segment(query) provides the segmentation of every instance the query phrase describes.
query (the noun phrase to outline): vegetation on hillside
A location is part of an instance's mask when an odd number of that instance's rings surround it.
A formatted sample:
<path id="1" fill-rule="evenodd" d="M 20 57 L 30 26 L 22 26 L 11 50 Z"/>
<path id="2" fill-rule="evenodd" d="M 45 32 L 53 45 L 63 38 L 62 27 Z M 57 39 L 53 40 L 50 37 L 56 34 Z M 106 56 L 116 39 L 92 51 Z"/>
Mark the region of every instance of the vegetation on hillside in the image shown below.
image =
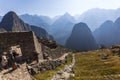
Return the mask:
<path id="1" fill-rule="evenodd" d="M 70 80 L 119 80 L 120 78 L 119 73 L 120 75 L 120 57 L 117 55 L 112 55 L 116 53 L 112 53 L 111 50 L 107 49 L 103 49 L 105 50 L 99 50 L 86 52 L 78 53 L 75 54 L 75 67 L 74 69 L 75 73 L 75 77 L 71 77 Z"/>

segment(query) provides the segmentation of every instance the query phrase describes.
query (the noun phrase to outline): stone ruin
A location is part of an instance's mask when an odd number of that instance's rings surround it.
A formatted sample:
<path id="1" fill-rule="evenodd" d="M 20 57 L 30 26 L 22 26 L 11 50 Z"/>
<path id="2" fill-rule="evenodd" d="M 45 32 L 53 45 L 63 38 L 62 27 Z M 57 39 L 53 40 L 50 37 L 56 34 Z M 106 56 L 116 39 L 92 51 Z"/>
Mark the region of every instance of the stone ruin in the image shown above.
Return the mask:
<path id="1" fill-rule="evenodd" d="M 30 63 L 22 63 L 19 68 L 20 69 L 17 69 L 10 73 L 8 72 L 11 71 L 13 68 L 13 66 L 7 69 L 1 71 L 0 74 L 0 80 L 12 79 L 14 80 L 13 78 L 29 80 L 31 80 L 31 73 L 32 75 L 36 74 L 41 73 L 47 70 L 51 70 L 54 69 L 59 66 L 66 63 L 67 61 L 67 56 L 68 56 L 66 52 L 67 51 L 63 49 L 65 48 L 61 48 L 60 46 L 54 49 L 48 48 L 50 49 L 45 48 L 46 45 L 43 47 L 44 44 L 38 41 L 37 36 L 36 38 L 35 34 L 31 31 L 27 32 L 10 32 L 0 33 L 0 59 L 3 54 L 3 52 L 12 53 L 10 52 L 14 51 L 20 54 L 22 58 L 22 61 L 24 62 L 28 60 L 28 56 L 30 61 L 31 59 L 31 62 Z M 39 63 L 34 63 L 34 58 L 33 60 L 34 55 L 34 51 L 35 51 L 40 54 L 38 55 Z M 45 59 L 44 57 L 44 53 L 50 54 L 48 55 L 52 58 L 49 60 Z M 49 42 L 48 44 L 55 46 L 53 45 L 57 46 L 56 45 L 55 43 L 50 44 Z M 24 75 L 28 75 L 21 78 L 23 77 L 20 77 Z M 7 70 L 7 74 L 4 75 L 4 72 L 5 74 Z M 25 71 L 24 73 L 22 72 Z M 1 63 L 1 59 L 0 61 Z M 45 41 L 46 43 L 46 40 Z M 21 74 L 22 73 L 24 74 Z M 12 76 L 13 75 L 15 76 Z"/>
<path id="2" fill-rule="evenodd" d="M 34 53 L 32 52 L 37 51 L 35 52 L 39 53 L 39 59 L 43 59 L 43 55 L 41 49 L 41 45 L 38 41 L 35 35 L 32 31 L 28 31 L 30 32 L 12 32 L 0 33 L 0 55 L 2 55 L 2 52 L 8 52 L 9 54 L 10 50 L 16 50 L 20 53 L 21 53 L 23 61 L 24 59 L 25 61 L 27 57 L 28 59 L 28 56 L 31 61 L 33 58 Z"/>

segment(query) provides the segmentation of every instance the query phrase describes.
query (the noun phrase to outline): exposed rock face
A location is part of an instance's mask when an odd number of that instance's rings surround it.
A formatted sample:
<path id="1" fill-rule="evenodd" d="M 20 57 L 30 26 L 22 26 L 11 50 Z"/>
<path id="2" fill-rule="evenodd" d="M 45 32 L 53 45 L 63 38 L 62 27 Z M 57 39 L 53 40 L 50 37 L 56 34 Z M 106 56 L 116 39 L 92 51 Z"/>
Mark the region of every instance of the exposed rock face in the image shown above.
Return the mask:
<path id="1" fill-rule="evenodd" d="M 76 24 L 74 27 L 71 35 L 68 39 L 66 43 L 66 47 L 76 50 L 82 51 L 93 50 L 97 49 L 98 47 L 98 46 L 92 34 L 92 33 L 86 24 L 81 22 L 81 23 Z"/>
<path id="2" fill-rule="evenodd" d="M 10 32 L 20 32 L 27 31 L 31 31 L 35 32 L 36 36 L 40 37 L 49 38 L 49 36 L 47 32 L 47 31 L 42 28 L 35 26 L 24 23 L 17 15 L 15 12 L 11 11 L 12 12 L 8 12 L 3 18 L 0 24 L 0 31 L 3 32 L 7 31 Z"/>
<path id="3" fill-rule="evenodd" d="M 107 21 L 102 24 L 96 31 L 95 29 L 94 35 L 99 44 L 100 44 L 104 45 L 108 47 L 112 45 L 120 44 L 120 37 L 117 35 L 120 34 L 120 18 L 118 18 L 114 23 L 111 21 Z"/>
<path id="4" fill-rule="evenodd" d="M 0 24 L 0 27 L 3 28 L 8 31 L 30 31 L 30 26 L 27 25 L 20 19 L 19 18 L 16 14 L 17 13 L 15 13 L 11 11 L 12 12 L 8 12 L 3 18 Z"/>

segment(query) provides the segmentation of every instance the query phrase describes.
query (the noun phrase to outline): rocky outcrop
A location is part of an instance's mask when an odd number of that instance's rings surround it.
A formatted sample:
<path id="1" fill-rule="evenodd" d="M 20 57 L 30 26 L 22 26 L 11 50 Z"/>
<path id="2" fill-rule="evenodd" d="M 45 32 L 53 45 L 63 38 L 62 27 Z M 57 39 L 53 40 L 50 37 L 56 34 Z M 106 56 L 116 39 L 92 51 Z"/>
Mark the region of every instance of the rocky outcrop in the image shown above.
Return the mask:
<path id="1" fill-rule="evenodd" d="M 86 24 L 81 22 L 81 23 L 76 24 L 74 27 L 71 35 L 68 39 L 66 43 L 66 47 L 72 49 L 82 51 L 93 50 L 98 49 L 98 46 L 92 34 L 92 33 Z"/>

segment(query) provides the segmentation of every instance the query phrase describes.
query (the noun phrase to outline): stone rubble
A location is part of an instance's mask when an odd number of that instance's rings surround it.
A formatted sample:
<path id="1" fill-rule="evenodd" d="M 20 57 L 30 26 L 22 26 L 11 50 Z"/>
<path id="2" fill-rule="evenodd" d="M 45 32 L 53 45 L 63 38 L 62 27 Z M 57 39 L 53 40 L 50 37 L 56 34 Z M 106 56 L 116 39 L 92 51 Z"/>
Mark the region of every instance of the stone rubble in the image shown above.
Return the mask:
<path id="1" fill-rule="evenodd" d="M 73 56 L 72 63 L 70 65 L 66 65 L 63 70 L 58 71 L 56 75 L 55 74 L 51 80 L 67 80 L 71 77 L 69 76 L 73 76 L 74 77 L 75 76 L 74 73 L 73 69 L 75 64 L 75 61 L 74 54 L 71 56 Z"/>
<path id="2" fill-rule="evenodd" d="M 39 64 L 30 66 L 31 65 L 27 65 L 29 73 L 32 74 L 32 75 L 41 73 L 47 70 L 51 70 L 54 69 L 59 66 L 66 63 L 67 61 L 67 57 L 69 53 L 65 53 L 64 55 L 57 59 L 47 60 L 40 61 Z"/>
<path id="3" fill-rule="evenodd" d="M 24 64 L 21 65 L 19 69 L 18 67 L 17 69 L 12 71 L 12 68 L 6 69 L 7 70 L 2 70 L 0 73 L 0 80 L 32 80 L 31 75 L 28 73 L 25 62 Z"/>
<path id="4" fill-rule="evenodd" d="M 29 68 L 30 68 L 32 67 L 33 71 L 36 75 L 37 72 L 40 73 L 43 71 L 54 69 L 58 66 L 59 66 L 66 63 L 67 61 L 67 57 L 69 53 L 65 53 L 65 54 L 61 56 L 61 57 L 57 59 L 47 60 L 42 60 L 39 64 L 35 65 L 34 65 L 35 67 L 33 68 L 33 66 L 31 66 L 27 66 L 29 65 L 25 63 L 20 65 L 20 68 L 15 69 L 17 70 L 12 70 L 12 68 L 2 70 L 1 72 L 0 70 L 0 80 L 33 80 L 33 78 L 29 72 Z M 55 77 L 56 78 L 56 76 L 58 76 L 57 78 L 59 78 L 60 76 L 59 76 L 60 74 L 61 76 L 62 79 L 65 80 L 65 79 L 71 77 L 69 76 L 74 75 L 73 73 L 74 59 L 73 57 L 72 64 L 70 65 L 66 65 L 64 69 L 64 70 L 59 71 L 58 73 L 59 75 L 56 75 Z M 55 80 L 59 80 L 59 79 L 52 79 Z"/>

